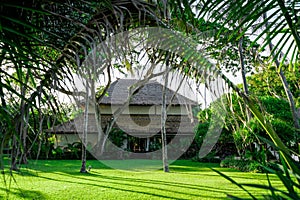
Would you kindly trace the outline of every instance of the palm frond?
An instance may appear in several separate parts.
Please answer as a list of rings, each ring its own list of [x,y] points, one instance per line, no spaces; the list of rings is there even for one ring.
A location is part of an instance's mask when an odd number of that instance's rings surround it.
[[[59,112],[59,102],[52,94],[55,90],[62,91],[69,88],[64,88],[66,81],[73,82],[73,70],[78,70],[88,53],[96,43],[100,42],[112,35],[134,27],[143,26],[157,23],[159,18],[153,11],[156,7],[143,1],[138,0],[134,1],[125,0],[119,1],[113,0],[99,1],[78,1],[74,2],[66,1],[12,1],[5,0],[0,2],[1,19],[1,29],[0,42],[1,48],[0,52],[1,56],[1,80],[0,85],[2,93],[1,98],[1,105],[13,105],[18,112],[13,114],[12,118],[16,119],[12,125],[23,134],[27,134],[28,120],[28,112],[34,107],[38,109],[42,106],[51,109],[54,113]],[[8,144],[8,137],[4,136],[11,133],[5,132],[2,139],[2,144]],[[21,140],[15,140],[15,147],[17,147]],[[1,106],[1,111],[5,112],[5,106]],[[6,125],[11,124],[11,121],[6,121]],[[11,76],[15,73],[18,76]],[[26,135],[21,136],[26,139]]]
[[[292,65],[298,61],[298,57],[297,57],[300,45],[299,33],[298,12],[300,6],[299,2],[293,1],[285,2],[281,0],[274,0],[260,1],[256,0],[247,2],[240,0],[232,2],[233,1],[221,1],[217,0],[215,1],[201,1],[201,11],[199,12],[199,16],[207,19],[214,23],[218,23],[222,25],[219,31],[221,34],[229,28],[230,34],[229,40],[237,40],[241,37],[246,34],[252,35],[253,41],[252,45],[255,45],[258,41],[261,45],[261,51],[264,51],[267,45],[276,41],[276,48],[274,48],[270,54],[270,61],[280,60],[281,64],[282,65],[288,62]],[[264,13],[267,17],[263,18]],[[227,26],[231,23],[231,27]],[[240,34],[239,30],[243,30]],[[272,59],[271,55],[275,55]]]

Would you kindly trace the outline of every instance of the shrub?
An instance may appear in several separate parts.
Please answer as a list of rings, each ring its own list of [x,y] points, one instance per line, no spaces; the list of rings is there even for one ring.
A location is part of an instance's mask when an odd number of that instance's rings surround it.
[[[110,131],[109,136],[109,140],[114,144],[119,147],[122,147],[124,140],[125,138],[126,140],[126,135],[123,130],[116,128],[114,128]]]
[[[227,157],[227,158],[221,161],[220,165],[221,167],[230,168],[236,169],[245,172],[263,172],[263,168],[261,164],[254,160],[240,160],[236,159],[233,157]]]
[[[211,152],[214,156],[218,156],[222,159],[230,155],[234,155],[237,154],[236,146],[233,142],[233,136],[230,129],[226,128],[223,128],[217,143],[216,143]],[[195,155],[193,156],[197,157],[200,149],[203,143],[203,141],[208,131],[208,130],[210,123],[208,120],[207,122],[199,123],[195,131],[195,136],[194,143],[190,147],[195,149]],[[208,160],[206,159],[211,160],[209,157],[210,153],[206,158],[200,159],[203,161]],[[212,143],[215,143],[215,140],[213,140]],[[196,160],[199,158],[195,158]]]

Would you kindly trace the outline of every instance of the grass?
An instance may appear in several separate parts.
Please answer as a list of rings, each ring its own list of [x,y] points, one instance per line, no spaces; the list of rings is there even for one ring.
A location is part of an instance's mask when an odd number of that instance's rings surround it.
[[[235,195],[244,198],[250,198],[247,194],[239,188],[217,174],[211,168],[221,171],[235,180],[240,183],[244,183],[267,184],[266,175],[257,173],[245,173],[230,169],[220,168],[218,164],[203,163],[181,160],[174,162],[170,167],[171,173],[165,173],[160,170],[155,170],[139,168],[135,170],[128,171],[113,169],[107,167],[98,161],[88,161],[87,165],[93,166],[89,174],[84,174],[79,173],[81,162],[76,160],[62,160],[58,161],[52,160],[41,160],[37,161],[31,161],[30,164],[22,166],[21,171],[10,176],[8,172],[1,177],[0,192],[0,199],[51,199],[55,200],[59,199],[63,200],[78,199],[140,199],[208,199],[225,199],[228,194]],[[123,162],[124,166],[133,166],[145,163],[145,161],[128,160]],[[267,194],[267,191],[259,189],[253,188],[250,191],[261,199],[263,194]],[[276,185],[281,187],[280,183],[275,176],[270,177]],[[10,192],[7,192],[8,187]]]

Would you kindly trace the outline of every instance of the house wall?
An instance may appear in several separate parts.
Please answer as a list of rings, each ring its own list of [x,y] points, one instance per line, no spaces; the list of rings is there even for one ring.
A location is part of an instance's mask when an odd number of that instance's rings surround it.
[[[56,134],[56,140],[54,148],[55,146],[55,148],[59,146],[60,147],[64,147],[69,145],[67,144],[71,144],[75,142],[80,142],[80,139],[78,135],[76,134]]]
[[[131,106],[124,110],[123,114],[117,119],[115,127],[120,128],[129,134],[138,135],[143,136],[143,138],[150,137],[154,134],[159,133],[161,126],[161,105],[155,105],[151,106]],[[189,112],[185,106],[173,106],[169,108],[166,126],[167,134],[173,133],[179,133],[189,135],[193,134],[193,130],[194,124],[192,124],[190,118],[187,116]],[[89,108],[88,141],[90,141],[92,146],[96,145],[97,139],[97,127],[94,113],[95,113],[94,105],[90,105]],[[75,142],[80,142],[80,138],[77,134],[61,133],[57,135],[56,146],[66,146]],[[102,105],[100,106],[101,112],[101,118],[102,126],[105,127],[112,117],[112,112],[119,108],[118,106]],[[80,132],[83,130],[83,116],[82,116],[75,119],[74,122],[76,126],[76,130]]]
[[[80,135],[75,133],[73,134],[67,133],[69,134],[56,134],[55,148],[59,146],[60,147],[65,147],[69,145],[67,144],[73,144],[75,142],[81,142]],[[95,146],[97,141],[97,134],[95,133],[88,133],[87,138],[88,136],[88,148],[89,146],[91,147]]]

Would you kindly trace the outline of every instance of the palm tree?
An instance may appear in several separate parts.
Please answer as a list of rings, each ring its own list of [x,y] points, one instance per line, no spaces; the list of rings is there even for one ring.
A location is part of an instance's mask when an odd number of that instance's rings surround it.
[[[229,35],[230,40],[238,40],[248,33],[252,33],[253,41],[252,45],[256,45],[256,42],[260,42],[260,52],[264,51],[265,47],[270,46],[274,41],[275,45],[271,48],[271,52],[268,57],[270,62],[276,61],[277,69],[280,73],[284,64],[289,64],[291,70],[298,70],[300,42],[299,31],[299,9],[300,5],[298,1],[269,0],[261,1],[235,1],[231,5],[232,1],[220,1],[222,0],[208,1],[205,0],[198,3],[199,13],[198,17],[206,19],[215,24],[221,24],[218,31],[220,35],[225,33]],[[261,112],[255,106],[255,101],[253,97],[247,95],[241,91],[229,80],[225,76],[221,74],[221,76],[228,84],[243,100],[254,116],[267,133],[271,140],[270,144],[275,146],[279,151],[282,158],[281,162],[285,170],[284,173],[289,179],[283,179],[277,170],[271,172],[277,174],[280,179],[284,182],[288,181],[290,184],[286,186],[290,193],[292,198],[298,199],[298,195],[295,193],[294,188],[299,188],[299,185],[290,179],[290,175],[287,169],[288,167],[295,175],[299,184],[300,180],[298,176],[300,171],[292,159],[289,150],[280,139],[268,121]],[[299,129],[297,123],[299,120],[289,92],[286,90],[288,100],[290,104],[296,130],[299,134]],[[228,29],[228,21],[240,21],[239,26],[234,29]],[[223,10],[222,8],[231,3],[228,9]],[[267,18],[262,17],[265,13],[269,13]],[[286,89],[288,88],[284,80],[282,81]],[[239,33],[240,28],[243,28],[243,32]],[[223,21],[225,15],[229,16]],[[274,198],[277,196],[273,193]],[[283,78],[282,74],[278,74]],[[247,17],[244,17],[246,13]],[[250,28],[254,26],[254,29]]]
[[[28,125],[29,111],[34,107],[40,110],[42,106],[52,107],[55,112],[57,109],[56,103],[51,94],[52,90],[50,89],[53,84],[64,77],[61,71],[69,72],[61,62],[54,63],[54,59],[59,52],[58,42],[61,38],[56,34],[46,29],[48,22],[45,18],[47,13],[39,3],[31,1],[17,2],[3,1],[0,3],[1,15],[1,23],[2,27],[1,32],[1,80],[0,84],[2,95],[1,118],[5,119],[2,122],[5,128],[2,133],[1,142],[1,155],[4,148],[8,146],[10,138],[12,138],[12,159],[11,168],[15,170],[18,158],[22,156],[25,163],[27,154],[26,141]],[[57,23],[61,17],[53,18],[53,24]]]
[[[0,111],[2,121],[1,136],[1,156],[5,147],[8,146],[10,138],[13,137],[12,154],[12,169],[17,169],[17,161],[20,156],[26,160],[26,137],[29,110],[34,107],[38,109],[44,106],[51,108],[54,112],[59,112],[59,101],[53,97],[52,92],[59,91],[68,94],[72,93],[68,87],[64,84],[67,80],[73,82],[72,71],[77,69],[83,61],[87,51],[91,48],[91,45],[104,39],[109,35],[141,25],[155,23],[157,19],[152,11],[155,7],[143,1],[108,1],[78,1],[74,2],[64,1],[57,2],[47,1],[40,2],[32,1],[22,1],[18,2],[5,0],[0,2],[1,18],[1,69],[0,89],[1,95],[1,107]],[[13,106],[13,112],[9,112],[8,106]],[[12,85],[12,81],[16,82],[16,86]],[[3,166],[3,161],[1,158],[1,166]]]
[[[2,133],[1,138],[1,155],[11,136],[14,138],[12,168],[16,170],[16,162],[20,153],[26,153],[26,145],[21,145],[20,138],[26,138],[26,129],[28,110],[32,107],[48,106],[55,110],[59,102],[53,98],[51,94],[53,90],[63,91],[67,94],[71,92],[63,85],[66,79],[72,81],[72,70],[76,70],[83,60],[86,53],[94,42],[98,42],[110,35],[125,30],[147,24],[169,26],[160,21],[160,12],[169,20],[168,10],[178,6],[177,13],[181,13],[180,18],[188,34],[190,30],[190,23],[194,24],[194,20],[189,21],[185,19],[185,14],[194,17],[191,6],[196,1],[171,1],[157,9],[144,1],[107,1],[95,2],[78,1],[76,2],[62,1],[54,3],[50,1],[37,2],[35,1],[11,2],[7,0],[0,3],[1,14],[1,77],[0,82],[1,106],[0,113],[4,120],[0,122],[7,128],[1,128]],[[219,12],[223,6],[231,2],[218,0],[215,1],[199,1],[197,5],[199,9],[199,18],[205,18],[215,23],[220,23],[224,28],[220,27],[219,32],[224,31],[237,40],[245,34],[255,24],[256,30],[265,25],[266,21],[257,24],[263,13],[270,12],[270,16],[267,20],[273,19],[266,31],[256,37],[255,41],[259,40],[266,32],[270,33],[261,46],[263,48],[277,36],[281,37],[284,42],[287,37],[292,41],[285,55],[291,54],[290,65],[298,61],[300,44],[297,9],[299,5],[293,1],[285,2],[281,0],[274,1],[270,0],[262,2],[257,0],[247,2],[237,1],[226,9]],[[255,117],[257,117],[274,142],[282,150],[284,158],[288,151],[269,124],[255,107],[252,99],[242,92],[224,76],[219,75],[243,98]],[[241,21],[240,25],[234,30],[228,30],[226,24],[228,20],[235,21]],[[279,52],[284,50],[284,45],[279,43],[274,48],[274,59],[279,59]],[[13,98],[14,109],[20,111],[16,114],[9,113],[7,108]],[[191,76],[195,71],[200,77],[202,73],[196,68],[187,72]],[[14,80],[19,84],[18,88],[12,86],[10,80]],[[224,21],[220,21],[225,14],[229,17]],[[298,171],[292,164],[288,162],[293,170]],[[243,27],[243,33],[236,34]],[[10,71],[15,72],[16,76],[11,75]],[[209,69],[210,63],[204,63]],[[285,57],[281,61],[282,65],[285,61]],[[243,17],[247,11],[247,18]],[[192,58],[190,54],[181,57],[188,56]]]
[[[195,21],[192,18],[195,15],[190,11],[193,3],[199,10],[199,14],[197,17],[208,21],[214,24],[220,24],[217,36],[228,35],[228,41],[235,40],[237,41],[247,33],[256,31],[262,29],[262,33],[258,33],[250,47],[254,45],[261,39],[264,39],[260,46],[262,51],[275,37],[281,38],[281,41],[290,41],[286,52],[283,44],[279,41],[274,48],[272,53],[269,57],[273,59],[280,59],[281,61],[281,65],[285,63],[288,54],[292,55],[289,62],[293,68],[297,67],[294,63],[298,62],[300,42],[298,20],[299,16],[297,10],[299,6],[299,3],[292,1],[285,2],[281,0],[273,1],[271,0],[262,2],[257,0],[244,2],[245,1],[223,1],[219,0],[211,1],[199,1],[198,3],[186,0],[177,5],[177,1],[170,1],[170,7],[174,9],[182,21],[186,28],[186,34],[190,34],[194,30],[189,27],[197,29],[197,26],[193,26]],[[254,116],[259,122],[268,134],[275,145],[279,150],[287,165],[293,171],[299,174],[299,170],[291,160],[289,150],[280,139],[277,134],[273,129],[270,123],[265,119],[263,115],[255,106],[255,100],[243,92],[237,87],[217,68],[210,67],[209,63],[207,67],[222,78],[243,100]],[[189,50],[183,54],[179,54],[192,63],[191,58],[195,58],[196,51],[188,48]],[[203,71],[196,67],[195,67],[188,71],[191,76],[201,77]],[[234,29],[228,25],[229,21],[237,21],[241,23]],[[267,20],[259,21],[266,12],[272,13]],[[284,52],[284,56],[281,60],[279,52]],[[271,18],[272,20],[265,29],[265,25]],[[270,33],[267,38],[262,38],[266,33]],[[175,9],[176,5],[180,8]],[[188,18],[189,14],[192,17]],[[254,30],[251,29],[254,25]],[[228,9],[223,9],[225,7]]]

